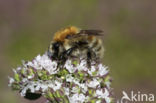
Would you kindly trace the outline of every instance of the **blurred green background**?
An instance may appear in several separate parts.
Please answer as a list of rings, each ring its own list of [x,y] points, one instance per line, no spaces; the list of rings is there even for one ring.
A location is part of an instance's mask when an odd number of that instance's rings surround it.
[[[104,32],[103,40],[105,49],[105,54],[102,62],[110,68],[110,74],[113,78],[112,86],[114,89],[114,95],[116,99],[120,99],[123,90],[127,92],[133,90],[137,93],[139,90],[142,93],[152,93],[156,95],[156,0],[89,0],[24,0],[0,0],[0,92],[0,103],[30,103],[29,101],[21,98],[18,93],[10,90],[7,85],[8,81],[7,76],[12,74],[12,68],[16,68],[16,67],[21,65],[21,60],[30,60],[34,57],[39,54],[43,54],[47,48],[49,44],[52,39],[54,33],[61,28],[66,27],[72,25],[77,26],[83,29],[102,29]],[[34,101],[33,103],[41,103],[41,102]]]

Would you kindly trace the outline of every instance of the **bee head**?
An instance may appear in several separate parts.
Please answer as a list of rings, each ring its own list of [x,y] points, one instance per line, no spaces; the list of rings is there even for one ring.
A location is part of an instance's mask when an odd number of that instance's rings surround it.
[[[48,56],[53,59],[59,58],[58,57],[59,48],[61,44],[60,42],[59,42],[52,42],[49,47],[48,52]]]

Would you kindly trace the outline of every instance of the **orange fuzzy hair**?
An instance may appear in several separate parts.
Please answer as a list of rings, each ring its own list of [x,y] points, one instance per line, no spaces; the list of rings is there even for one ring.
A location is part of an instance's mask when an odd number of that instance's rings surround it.
[[[69,35],[74,35],[78,33],[79,31],[80,30],[76,27],[72,26],[65,28],[59,31],[54,34],[54,41],[58,41],[63,42],[64,41],[66,36]]]

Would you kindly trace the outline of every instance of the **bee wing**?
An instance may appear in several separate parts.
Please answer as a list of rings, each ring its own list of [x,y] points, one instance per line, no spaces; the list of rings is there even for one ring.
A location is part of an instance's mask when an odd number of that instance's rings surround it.
[[[102,36],[103,35],[102,32],[104,31],[100,30],[82,30],[77,34],[82,35],[89,35],[87,36],[91,35],[98,36]]]
[[[103,35],[102,32],[104,31],[100,30],[81,30],[80,32],[75,35],[67,35],[66,39],[70,39],[77,38],[81,36],[86,36],[84,35],[89,36],[93,35],[96,36],[102,36]]]

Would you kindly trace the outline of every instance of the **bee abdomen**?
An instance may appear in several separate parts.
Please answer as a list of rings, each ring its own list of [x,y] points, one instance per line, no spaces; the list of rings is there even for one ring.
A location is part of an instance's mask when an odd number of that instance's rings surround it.
[[[100,57],[99,58],[103,56],[104,50],[101,39],[97,38],[94,38],[91,42],[89,46],[90,46],[91,50],[96,54],[96,56]]]

